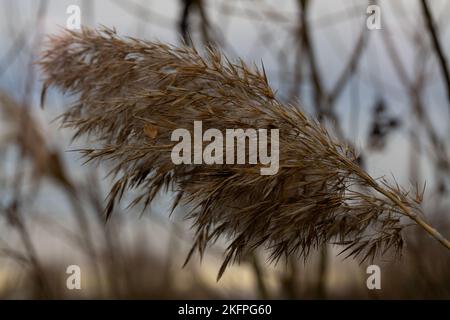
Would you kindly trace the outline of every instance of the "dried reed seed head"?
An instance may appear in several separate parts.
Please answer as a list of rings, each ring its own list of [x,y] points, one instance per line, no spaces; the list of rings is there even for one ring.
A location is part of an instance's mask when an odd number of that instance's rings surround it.
[[[50,147],[38,122],[32,113],[27,107],[16,102],[12,97],[5,93],[0,91],[0,114],[3,120],[1,124],[3,128],[7,127],[7,131],[3,134],[3,138],[0,142],[0,151],[3,152],[7,148],[11,146],[19,147],[21,154],[31,161],[32,175],[32,179],[36,182],[40,182],[42,177],[47,177],[67,188],[73,188],[72,187],[58,152]]]
[[[33,173],[36,178],[42,176],[47,164],[48,156],[45,139],[41,129],[29,110],[18,103],[10,96],[4,92],[0,92],[0,113],[2,120],[1,126],[7,131],[3,133],[3,139],[0,143],[0,148],[5,148],[12,145],[16,145],[20,147],[23,154],[32,160],[33,168]]]
[[[402,245],[400,218],[404,213],[395,202],[400,201],[407,207],[415,207],[415,203],[398,186],[390,187],[374,180],[357,166],[353,151],[333,140],[320,124],[308,118],[297,106],[287,105],[278,101],[268,83],[264,69],[250,68],[243,62],[232,63],[215,49],[208,49],[203,57],[194,48],[170,46],[160,43],[120,37],[112,30],[95,31],[85,28],[79,33],[68,31],[60,36],[50,38],[49,45],[40,62],[45,75],[44,88],[54,86],[77,96],[77,101],[62,117],[64,125],[75,129],[75,136],[92,135],[100,144],[100,148],[83,150],[87,159],[112,160],[117,181],[112,188],[106,211],[108,216],[127,189],[139,187],[144,192],[132,202],[148,205],[163,187],[178,192],[174,207],[181,203],[190,204],[192,209],[189,215],[196,229],[196,239],[190,254],[196,249],[202,254],[208,244],[225,235],[230,242],[219,277],[230,262],[261,246],[270,252],[272,259],[298,254],[306,258],[311,249],[326,243],[337,242],[345,245],[349,255],[370,258],[391,248],[401,249]],[[216,128],[222,131],[228,128],[279,128],[280,168],[277,174],[272,176],[260,176],[258,165],[173,165],[169,152],[175,143],[170,140],[171,131],[178,128],[186,128],[192,132],[194,121],[203,121],[203,128]],[[376,193],[381,189],[395,197],[390,199]]]

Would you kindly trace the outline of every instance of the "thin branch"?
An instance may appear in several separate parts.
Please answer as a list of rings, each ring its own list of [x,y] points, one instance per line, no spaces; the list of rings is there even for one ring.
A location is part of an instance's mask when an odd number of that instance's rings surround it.
[[[450,73],[447,60],[441,44],[438,37],[437,33],[437,29],[433,21],[432,15],[428,6],[426,0],[421,0],[423,14],[426,21],[427,27],[430,34],[432,38],[434,48],[439,61],[442,73],[444,78],[447,91],[447,97],[450,105]]]

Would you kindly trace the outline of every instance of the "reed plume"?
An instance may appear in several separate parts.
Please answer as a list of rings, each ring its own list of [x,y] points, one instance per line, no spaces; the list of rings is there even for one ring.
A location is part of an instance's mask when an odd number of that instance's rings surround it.
[[[6,131],[0,143],[0,151],[5,153],[7,148],[13,146],[18,146],[22,154],[31,161],[32,166],[33,180],[38,181],[44,176],[52,179],[64,184],[69,184],[65,175],[63,166],[59,155],[55,150],[51,148],[46,140],[41,128],[29,109],[25,107],[10,96],[4,92],[0,91],[0,114],[3,120],[1,124]]]
[[[111,190],[105,212],[108,217],[127,190],[137,189],[143,192],[131,203],[149,205],[160,190],[172,190],[178,193],[173,205],[189,204],[190,211],[188,215],[196,231],[195,240],[187,261],[196,249],[202,256],[208,244],[225,235],[229,241],[219,278],[230,262],[237,261],[259,246],[265,248],[273,260],[296,254],[306,259],[311,250],[326,243],[336,243],[344,246],[343,252],[362,261],[390,251],[400,252],[403,245],[402,232],[408,219],[422,228],[450,250],[450,243],[424,221],[420,206],[423,192],[410,193],[396,184],[390,185],[385,179],[373,179],[358,164],[353,150],[338,142],[316,121],[308,117],[299,107],[280,102],[269,85],[264,68],[249,67],[242,61],[233,63],[215,49],[209,48],[204,55],[189,47],[177,47],[118,36],[114,30],[105,29],[98,31],[83,29],[80,33],[68,31],[49,39],[49,43],[39,62],[44,72],[44,95],[48,87],[56,87],[77,97],[76,102],[62,116],[63,125],[75,129],[74,137],[89,136],[95,139],[97,147],[81,150],[88,160],[103,160],[112,163],[116,181]],[[174,165],[171,159],[171,150],[175,143],[170,138],[173,130],[183,127],[193,132],[193,123],[202,120],[204,128],[216,128],[223,132],[228,128],[279,128],[279,172],[271,176],[260,175],[260,165],[193,165]]]

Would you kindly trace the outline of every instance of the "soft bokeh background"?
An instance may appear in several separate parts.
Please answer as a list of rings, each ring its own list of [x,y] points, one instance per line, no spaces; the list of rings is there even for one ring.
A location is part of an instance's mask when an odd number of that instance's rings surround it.
[[[119,209],[105,225],[101,212],[112,179],[105,177],[108,167],[85,165],[77,152],[71,152],[85,141],[70,141],[71,131],[59,129],[57,117],[72,99],[54,91],[49,91],[44,110],[40,108],[41,75],[35,63],[47,35],[60,32],[69,17],[66,11],[71,4],[80,6],[82,25],[115,27],[120,35],[180,44],[185,32],[199,49],[211,42],[233,59],[239,57],[248,63],[264,64],[270,82],[281,100],[300,104],[312,116],[320,117],[325,125],[338,136],[357,149],[364,167],[373,175],[395,179],[406,188],[426,185],[425,206],[428,219],[444,234],[449,235],[449,164],[448,153],[450,132],[448,87],[425,21],[421,0],[372,1],[358,0],[150,0],[57,0],[0,0],[0,297],[11,298],[340,298],[450,298],[450,254],[413,227],[406,236],[408,245],[401,260],[384,259],[376,262],[382,269],[382,290],[368,291],[366,285],[366,265],[336,257],[339,248],[321,248],[306,262],[292,258],[277,265],[268,264],[263,251],[230,268],[219,283],[215,279],[227,241],[221,241],[209,250],[201,263],[196,259],[181,268],[192,238],[182,207],[169,217],[171,194],[162,194],[148,211]],[[449,0],[429,1],[436,32],[446,58],[450,59]],[[66,266],[79,265],[82,271],[82,290],[69,291],[66,287]],[[375,3],[381,7],[381,30],[367,30],[367,6]],[[329,113],[320,112],[328,100]]]

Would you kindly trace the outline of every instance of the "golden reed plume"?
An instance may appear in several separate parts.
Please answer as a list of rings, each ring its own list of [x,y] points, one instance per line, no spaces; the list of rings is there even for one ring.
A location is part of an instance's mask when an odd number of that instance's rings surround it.
[[[398,253],[403,246],[402,231],[406,224],[403,218],[411,220],[450,250],[450,242],[424,221],[420,206],[423,192],[411,193],[382,179],[374,179],[358,166],[354,151],[334,140],[319,123],[311,119],[297,106],[284,104],[278,100],[269,85],[264,69],[250,68],[243,62],[233,63],[215,49],[208,49],[204,56],[191,47],[175,47],[160,43],[119,37],[115,31],[106,29],[98,31],[84,29],[79,33],[68,31],[49,40],[49,45],[39,61],[45,74],[44,93],[48,87],[56,87],[77,97],[76,101],[62,117],[64,125],[75,129],[75,137],[89,135],[97,140],[97,148],[82,150],[88,159],[107,160],[112,163],[116,181],[111,190],[105,213],[109,215],[126,190],[137,188],[143,192],[133,202],[148,205],[160,190],[172,190],[178,193],[173,205],[190,204],[189,216],[196,230],[195,241],[187,260],[196,249],[203,254],[208,244],[223,235],[230,240],[225,260],[219,272],[219,278],[230,262],[239,259],[258,247],[264,247],[274,260],[296,254],[306,258],[311,250],[326,243],[336,243],[344,246],[343,252],[363,260],[385,253],[390,249]],[[171,139],[171,132],[183,127],[193,133],[193,121],[202,121],[204,128],[215,128],[223,132],[228,128],[279,128],[279,171],[273,175],[260,175],[260,165],[224,164],[189,164],[175,165],[171,159],[171,150],[175,144]]]

